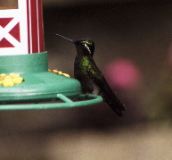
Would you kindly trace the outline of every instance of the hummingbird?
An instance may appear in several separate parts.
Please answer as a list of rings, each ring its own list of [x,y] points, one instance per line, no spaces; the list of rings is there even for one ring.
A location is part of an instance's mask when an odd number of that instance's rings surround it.
[[[77,54],[76,55],[74,63],[74,77],[79,80],[81,84],[82,90],[85,93],[91,93],[94,91],[95,87],[96,86],[99,92],[99,93],[103,98],[103,99],[111,108],[117,115],[122,116],[122,114],[125,109],[124,105],[122,103],[116,95],[117,94],[113,92],[106,80],[104,76],[96,64],[93,57],[95,53],[95,44],[93,40],[74,40],[58,34],[55,34],[71,42],[75,45]]]

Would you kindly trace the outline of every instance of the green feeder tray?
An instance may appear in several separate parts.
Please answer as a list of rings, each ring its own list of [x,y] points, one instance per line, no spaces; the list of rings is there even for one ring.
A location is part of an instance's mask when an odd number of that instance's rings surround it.
[[[58,75],[50,72],[48,72],[48,61],[47,52],[43,52],[45,53],[30,54],[10,56],[0,56],[0,74],[3,73],[9,74],[10,73],[19,73],[24,79],[22,83],[11,87],[6,87],[0,86],[0,110],[14,110],[47,109],[70,108],[74,107],[85,106],[96,104],[102,102],[102,97],[97,95],[89,94],[82,94],[81,90],[81,86],[79,82],[75,79],[66,77],[62,75]]]

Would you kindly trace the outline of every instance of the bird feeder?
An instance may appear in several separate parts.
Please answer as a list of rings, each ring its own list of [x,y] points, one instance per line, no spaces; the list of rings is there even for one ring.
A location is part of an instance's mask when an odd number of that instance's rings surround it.
[[[0,3],[0,110],[18,110],[41,109],[47,109],[66,108],[91,105],[101,102],[103,100],[100,96],[89,94],[90,95],[82,94],[81,86],[78,80],[68,77],[67,74],[63,74],[63,72],[49,72],[48,67],[48,55],[44,47],[44,32],[43,27],[42,4],[42,0],[1,0]]]

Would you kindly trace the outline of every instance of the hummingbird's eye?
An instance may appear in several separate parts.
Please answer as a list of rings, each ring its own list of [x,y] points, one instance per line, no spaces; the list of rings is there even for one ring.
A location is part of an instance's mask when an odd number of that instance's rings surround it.
[[[94,42],[90,40],[84,40],[80,42],[82,43],[81,44],[87,49],[89,54],[92,56],[93,56],[95,48],[94,47]]]
[[[89,40],[84,40],[81,42],[84,46],[85,44],[89,46],[93,45],[93,43]]]
[[[85,48],[90,52],[88,53],[91,53],[90,46],[86,43],[83,44]]]

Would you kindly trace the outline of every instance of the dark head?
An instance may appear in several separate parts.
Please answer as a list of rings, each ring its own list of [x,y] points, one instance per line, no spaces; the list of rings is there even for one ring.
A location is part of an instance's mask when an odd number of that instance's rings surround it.
[[[90,40],[74,40],[59,34],[55,34],[58,36],[70,42],[74,43],[78,51],[77,53],[81,53],[88,54],[92,56],[93,56],[95,50],[95,46],[94,41]]]
[[[78,40],[74,41],[75,44],[78,49],[82,49],[83,51],[84,52],[90,54],[92,57],[93,55],[95,50],[95,46],[94,41],[90,40]]]

